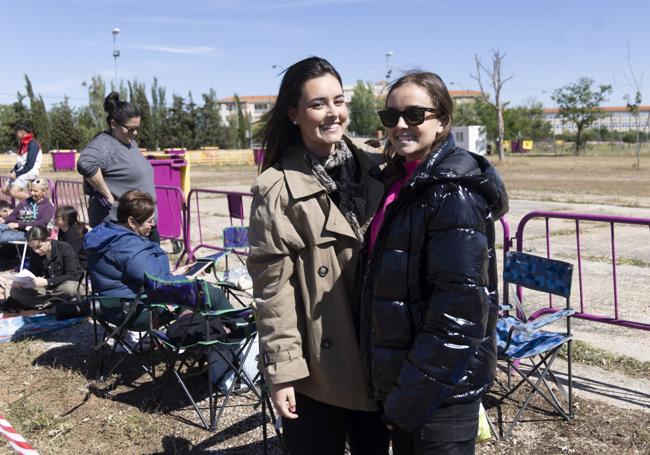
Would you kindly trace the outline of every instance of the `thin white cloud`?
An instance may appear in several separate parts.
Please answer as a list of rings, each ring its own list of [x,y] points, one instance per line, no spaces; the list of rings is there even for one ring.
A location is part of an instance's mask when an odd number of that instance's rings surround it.
[[[158,24],[173,24],[180,25],[184,24],[191,25],[206,25],[214,23],[208,20],[200,19],[196,19],[176,17],[129,17],[127,18],[120,18],[119,21],[126,22],[135,23]]]
[[[205,46],[175,46],[153,45],[135,45],[128,48],[158,52],[175,54],[190,55],[213,56],[218,56],[223,55],[221,51],[213,47]]]

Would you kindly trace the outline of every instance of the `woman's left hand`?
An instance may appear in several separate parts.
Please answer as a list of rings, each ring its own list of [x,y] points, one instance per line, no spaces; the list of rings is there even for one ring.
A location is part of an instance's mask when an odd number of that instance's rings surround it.
[[[17,229],[19,227],[18,223],[14,222],[9,222],[11,223],[7,223],[7,226],[12,229]]]
[[[33,283],[35,287],[38,287],[43,288],[47,287],[48,283],[47,279],[42,277],[36,277],[33,279]]]
[[[176,275],[184,275],[187,273],[194,263],[190,263],[179,267],[174,271],[172,273],[172,275],[178,276]]]

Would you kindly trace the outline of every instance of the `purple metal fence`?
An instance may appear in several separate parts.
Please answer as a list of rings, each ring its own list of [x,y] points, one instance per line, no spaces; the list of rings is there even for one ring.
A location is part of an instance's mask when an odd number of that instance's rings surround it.
[[[216,215],[229,218],[229,225],[233,225],[234,220],[239,220],[239,224],[244,225],[245,218],[247,218],[244,207],[244,198],[252,199],[252,193],[243,192],[205,189],[200,189],[196,188],[191,190],[188,196],[186,209],[185,222],[185,246],[184,251],[179,258],[178,264],[187,253],[187,260],[191,261],[195,260],[195,252],[203,248],[219,251],[223,250],[223,246],[211,243],[204,236],[204,226],[202,222],[201,213],[201,203],[206,209],[207,203],[206,199],[217,199],[225,196],[228,214],[218,214]],[[198,238],[197,242],[192,240],[192,231],[193,227],[197,232]],[[218,226],[211,225],[209,229],[212,232],[219,231]],[[221,226],[225,228],[228,224]]]
[[[8,184],[10,180],[10,177],[6,176],[0,176],[0,200],[2,200],[7,201],[10,205],[11,207],[15,207],[16,203],[14,198],[4,193],[4,191]]]
[[[88,209],[88,197],[83,190],[83,182],[71,180],[56,180],[54,185],[53,196],[53,202],[56,208],[66,205],[74,207],[78,213],[78,220],[86,224],[89,224]]]
[[[615,224],[637,225],[650,227],[650,218],[636,218],[605,215],[534,211],[524,216],[517,227],[516,238],[516,245],[517,251],[523,251],[524,243],[524,230],[530,219],[541,218],[545,220],[546,257],[551,257],[551,248],[549,223],[550,219],[570,220],[575,222],[577,263],[580,305],[580,310],[573,316],[578,318],[625,327],[643,330],[650,330],[650,324],[637,321],[619,319],[619,301],[617,277]],[[585,312],[585,305],[583,281],[583,269],[580,238],[580,221],[608,223],[610,227],[610,234],[613,304],[613,315],[594,314]],[[553,307],[551,296],[549,294],[549,307],[539,310],[531,315],[531,319],[545,313],[557,311],[559,309]],[[519,294],[522,289],[518,289]]]

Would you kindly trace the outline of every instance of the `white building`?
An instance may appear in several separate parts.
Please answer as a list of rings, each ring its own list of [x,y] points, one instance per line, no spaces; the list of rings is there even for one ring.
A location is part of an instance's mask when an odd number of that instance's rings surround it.
[[[467,150],[480,155],[485,155],[487,152],[487,138],[485,126],[472,125],[470,126],[465,126],[453,127],[451,132],[454,136],[456,145]]]
[[[637,130],[636,120],[625,106],[613,106],[611,107],[601,107],[606,115],[598,119],[595,123],[590,126],[590,129],[597,129],[604,127],[611,131],[617,131],[624,132]],[[558,116],[559,108],[544,108],[544,119],[552,124],[552,130],[554,134],[560,134],[565,131],[573,133],[577,131],[576,125],[572,122],[568,123]],[[639,106],[639,129],[647,132],[650,124],[650,106]]]
[[[267,96],[240,96],[239,98],[242,110],[246,116],[247,113],[249,117],[254,122],[258,121],[262,115],[269,111],[274,105],[276,100],[276,96],[271,95]],[[237,115],[236,101],[234,96],[218,100],[219,111],[223,119],[227,122],[231,115]]]

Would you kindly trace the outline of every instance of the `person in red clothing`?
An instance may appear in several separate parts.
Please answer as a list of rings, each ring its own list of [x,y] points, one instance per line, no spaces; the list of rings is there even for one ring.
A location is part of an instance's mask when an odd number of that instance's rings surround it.
[[[24,200],[30,196],[28,189],[29,183],[37,178],[39,174],[42,158],[42,151],[40,146],[35,139],[32,127],[26,122],[19,122],[14,127],[19,144],[17,160],[15,165],[10,174],[11,180],[3,192],[17,199]]]

